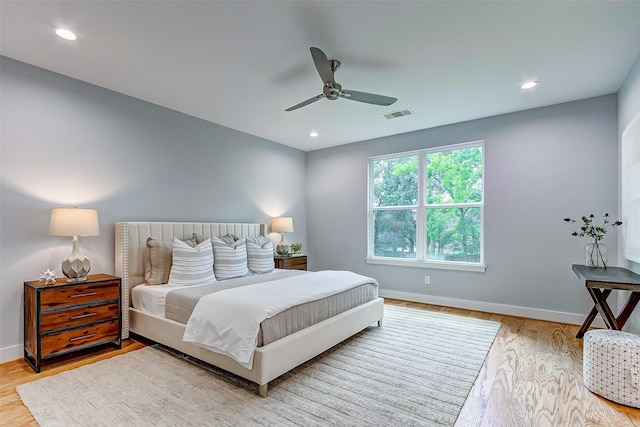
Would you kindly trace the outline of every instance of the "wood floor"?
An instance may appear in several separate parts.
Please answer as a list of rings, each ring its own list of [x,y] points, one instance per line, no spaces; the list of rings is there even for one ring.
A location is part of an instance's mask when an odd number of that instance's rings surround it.
[[[461,427],[474,426],[536,427],[557,426],[629,426],[640,427],[640,410],[615,404],[589,392],[582,382],[582,341],[575,338],[577,326],[415,303],[386,299],[387,304],[497,321],[501,322],[502,326],[456,424]],[[83,365],[141,348],[145,345],[131,340],[125,340],[122,351],[107,347],[99,351],[66,358],[44,366],[41,374],[35,374],[23,360],[17,360],[0,365],[0,426],[38,426],[15,391],[15,386]]]

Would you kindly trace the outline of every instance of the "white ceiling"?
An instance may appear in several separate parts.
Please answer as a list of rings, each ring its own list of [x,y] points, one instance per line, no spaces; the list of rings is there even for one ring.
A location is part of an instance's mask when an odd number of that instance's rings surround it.
[[[640,1],[544,2],[308,1],[0,1],[2,55],[257,136],[306,151],[616,92],[640,53]],[[291,113],[283,110],[322,92],[322,85],[308,49],[313,45],[343,63],[335,78],[344,88],[396,97],[398,101],[388,108],[341,99],[335,101],[321,100]],[[68,43],[52,34],[53,26],[66,26],[78,33],[78,41]],[[415,114],[389,121],[382,114],[410,108]],[[531,78],[542,83],[532,91],[522,91],[518,84]],[[321,134],[315,139],[308,135],[312,129]]]

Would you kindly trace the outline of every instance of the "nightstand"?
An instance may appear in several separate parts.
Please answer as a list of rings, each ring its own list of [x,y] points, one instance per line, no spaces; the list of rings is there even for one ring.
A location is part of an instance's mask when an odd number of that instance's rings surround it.
[[[78,282],[67,282],[64,277],[49,285],[36,281],[24,282],[24,359],[36,372],[40,372],[41,364],[43,360],[96,346],[109,343],[121,349],[121,278],[103,274],[88,276],[87,280]]]
[[[303,270],[307,270],[307,256],[301,254],[299,255],[293,254],[286,256],[275,256],[274,259],[275,264],[275,268],[284,269]]]

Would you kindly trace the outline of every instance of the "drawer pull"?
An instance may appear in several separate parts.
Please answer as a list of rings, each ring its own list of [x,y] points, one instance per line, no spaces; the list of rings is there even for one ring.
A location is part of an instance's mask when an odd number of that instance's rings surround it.
[[[97,292],[90,292],[88,293],[78,294],[70,295],[70,298],[77,298],[81,297],[92,296],[97,294]]]
[[[72,342],[76,341],[93,337],[97,335],[97,334],[93,333],[95,334],[90,334],[78,337],[70,338],[69,341]]]
[[[93,313],[89,313],[80,315],[75,315],[70,317],[69,320],[73,320],[83,318],[94,316],[95,316],[99,313],[95,312],[91,312]]]

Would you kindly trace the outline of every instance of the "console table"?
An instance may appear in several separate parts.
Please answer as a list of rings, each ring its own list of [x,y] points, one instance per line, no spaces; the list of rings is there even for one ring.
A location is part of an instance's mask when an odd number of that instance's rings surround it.
[[[640,275],[637,274],[627,269],[618,267],[595,268],[577,264],[573,264],[572,269],[577,276],[585,282],[586,288],[594,302],[594,306],[587,316],[576,336],[578,338],[582,338],[599,312],[606,325],[610,329],[617,330],[621,330],[631,315],[640,300]],[[618,316],[615,316],[606,301],[612,290],[624,290],[632,292]]]

